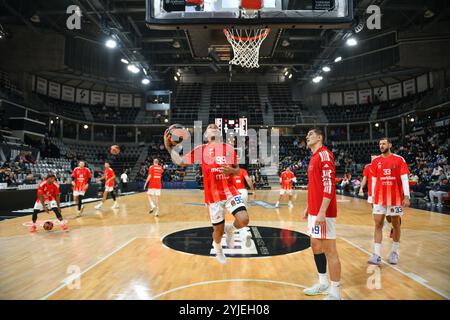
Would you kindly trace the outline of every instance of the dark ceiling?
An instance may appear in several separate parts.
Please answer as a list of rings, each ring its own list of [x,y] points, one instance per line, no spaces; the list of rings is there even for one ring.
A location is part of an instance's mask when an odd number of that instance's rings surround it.
[[[119,37],[121,45],[120,54],[131,61],[138,61],[150,74],[153,80],[166,79],[173,76],[179,70],[197,75],[202,74],[229,72],[228,60],[231,54],[230,49],[223,34],[207,32],[200,30],[151,30],[146,26],[145,15],[145,0],[0,0],[0,22],[6,30],[9,25],[24,24],[32,30],[43,28],[50,28],[59,33],[96,45],[102,45],[109,32],[113,32]],[[262,50],[260,62],[261,68],[250,72],[265,73],[290,67],[294,72],[297,80],[306,79],[325,61],[333,58],[346,39],[351,35],[351,30],[324,30],[274,29]],[[381,7],[382,17],[382,31],[368,31],[366,27],[357,35],[361,38],[372,37],[379,32],[385,32],[392,29],[402,30],[413,29],[421,30],[440,21],[449,19],[449,1],[443,0],[354,0],[355,17],[364,17],[366,8],[372,3]],[[66,27],[66,8],[73,4],[78,5],[83,13],[81,30],[69,31]],[[211,69],[211,59],[207,53],[210,47],[214,48],[222,60],[217,64],[221,69]],[[244,73],[251,71],[235,67],[233,72]]]

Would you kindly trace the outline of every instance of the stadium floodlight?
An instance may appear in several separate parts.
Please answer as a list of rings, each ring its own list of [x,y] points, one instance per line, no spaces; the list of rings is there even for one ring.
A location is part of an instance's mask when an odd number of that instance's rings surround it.
[[[164,121],[166,123],[170,122],[169,121],[168,118],[165,118]]]
[[[358,42],[355,38],[351,37],[352,38],[347,39],[346,43],[348,47],[349,46],[355,46],[359,43]]]
[[[176,74],[179,78],[181,75],[179,71],[177,71]]]
[[[291,74],[287,77],[290,79],[291,79],[293,75]]]
[[[375,123],[375,127],[379,127],[379,123]]]
[[[283,74],[286,76],[290,73],[287,71]]]
[[[133,64],[129,64],[127,68],[129,71],[135,74],[139,73],[140,69],[135,65]]]
[[[411,117],[410,122],[414,122],[415,121],[414,117]]]
[[[123,58],[120,60],[120,61],[125,64],[129,64],[129,61]]]
[[[315,83],[319,83],[323,78],[322,76],[317,76],[315,77],[311,80]]]
[[[54,124],[54,121],[52,120],[50,120],[50,124]]]
[[[177,81],[178,81],[178,77],[176,76],[174,76],[174,80]]]
[[[143,83],[141,84],[148,85],[150,82],[151,81],[147,78],[143,78],[141,82]]]
[[[328,66],[325,66],[321,69],[325,72],[330,72],[331,70],[332,69]]]
[[[113,49],[117,47],[117,43],[114,39],[110,38],[105,42],[105,46],[111,49]]]
[[[343,59],[341,58],[343,57],[339,56],[335,58],[334,62],[336,63],[341,61]]]
[[[89,127],[89,126],[85,124],[83,127],[86,131]]]

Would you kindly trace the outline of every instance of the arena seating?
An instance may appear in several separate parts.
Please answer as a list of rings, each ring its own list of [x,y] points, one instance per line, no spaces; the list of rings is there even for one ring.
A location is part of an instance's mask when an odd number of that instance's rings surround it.
[[[172,122],[185,124],[187,123],[191,124],[198,119],[198,112],[200,105],[201,100],[202,84],[198,83],[188,83],[184,84],[179,84],[177,87],[176,92],[171,101],[172,105]]]
[[[247,116],[249,123],[256,124],[262,124],[262,114],[260,102],[256,84],[248,83],[214,83],[211,90],[210,111],[209,120],[213,123],[215,118],[220,118],[229,119],[230,117],[239,118],[237,117]]]
[[[356,105],[340,106],[336,105],[326,106],[322,107],[322,111],[323,110],[329,122],[345,122],[362,121],[366,121],[368,120],[373,109],[372,105],[367,104],[365,105]]]
[[[299,116],[302,110],[306,110],[302,106],[300,102],[294,102],[292,99],[292,93],[289,85],[283,84],[268,84],[268,98],[272,108],[274,115],[274,120],[275,124],[294,124],[300,122],[300,117]]]

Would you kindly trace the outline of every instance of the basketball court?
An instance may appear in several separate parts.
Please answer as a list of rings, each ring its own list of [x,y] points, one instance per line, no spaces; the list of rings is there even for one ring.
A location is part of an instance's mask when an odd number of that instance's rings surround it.
[[[220,265],[212,255],[200,248],[212,248],[210,234],[212,230],[203,203],[203,191],[163,190],[159,218],[148,214],[147,199],[144,193],[120,197],[120,209],[111,209],[106,205],[100,213],[93,208],[95,203],[87,205],[82,218],[76,218],[76,207],[63,209],[62,215],[69,221],[70,231],[62,232],[57,225],[50,233],[43,230],[31,235],[23,224],[29,222],[28,216],[0,222],[0,253],[1,257],[0,299],[218,299],[229,300],[264,299],[285,300],[322,299],[322,296],[306,297],[301,291],[314,282],[315,267],[305,230],[307,224],[299,218],[306,201],[306,191],[296,191],[293,210],[284,205],[278,209],[271,208],[278,197],[278,191],[257,191],[257,204],[249,205],[250,223],[255,251],[237,248],[230,256],[226,265]],[[416,209],[407,209],[404,219],[400,262],[396,267],[384,262],[381,267],[369,266],[367,260],[371,253],[373,226],[369,205],[363,200],[338,195],[338,247],[342,265],[342,297],[347,300],[372,299],[402,300],[407,299],[448,299],[450,295],[450,261],[444,257],[450,256],[450,249],[445,245],[450,239],[450,216]],[[389,230],[384,230],[383,251],[388,252],[391,241],[388,237]],[[45,213],[41,213],[39,219],[46,219]]]

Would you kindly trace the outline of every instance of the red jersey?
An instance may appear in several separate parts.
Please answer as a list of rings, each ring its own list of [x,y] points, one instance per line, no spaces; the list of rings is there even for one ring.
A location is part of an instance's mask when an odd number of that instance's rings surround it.
[[[219,201],[226,200],[231,197],[239,194],[234,184],[234,180],[233,175],[224,175],[221,170],[221,166],[225,164],[230,166],[237,163],[237,155],[232,146],[224,143],[207,143],[209,144],[204,144],[194,149],[183,157],[186,164],[201,163],[203,176],[205,199],[206,204],[214,203]]]
[[[84,191],[88,182],[88,181],[91,177],[91,173],[89,169],[85,167],[84,168],[78,167],[76,167],[73,171],[72,176],[74,183],[75,181],[74,191]]]
[[[333,154],[327,147],[323,146],[316,151],[311,157],[308,168],[308,212],[310,215],[317,216],[319,212],[324,197],[331,200],[326,212],[326,217],[333,218],[337,216],[337,208],[335,184],[335,173],[336,173]]]
[[[234,182],[236,189],[246,189],[245,182],[245,177],[249,176],[247,170],[240,168],[239,175],[233,176]]]
[[[54,182],[50,184],[45,180],[39,184],[37,191],[37,198],[36,202],[40,203],[40,196],[43,195],[44,197],[44,202],[48,202],[56,200],[56,198],[59,194],[60,193],[59,186],[56,182]]]
[[[285,190],[291,190],[292,188],[292,181],[295,177],[294,173],[291,171],[285,171],[280,174],[281,183],[281,188]]]
[[[363,171],[363,176],[366,177],[367,180],[368,196],[372,196],[372,177],[371,168],[371,164],[366,164]]]
[[[109,183],[108,180],[110,179],[114,176],[115,176],[114,170],[111,168],[105,168],[104,174],[105,178],[105,187],[114,187],[115,181],[115,179],[112,179]]]
[[[401,178],[402,175],[409,175],[409,169],[403,157],[392,153],[390,156],[386,158],[382,156],[379,156],[372,161],[371,166],[372,175],[376,178],[374,200],[374,204],[385,206],[401,206],[403,199],[403,188]]]
[[[161,182],[162,178],[163,170],[162,166],[158,165],[151,165],[148,171],[148,175],[151,176],[149,182],[148,188],[151,189],[160,189],[162,188],[162,184]]]

